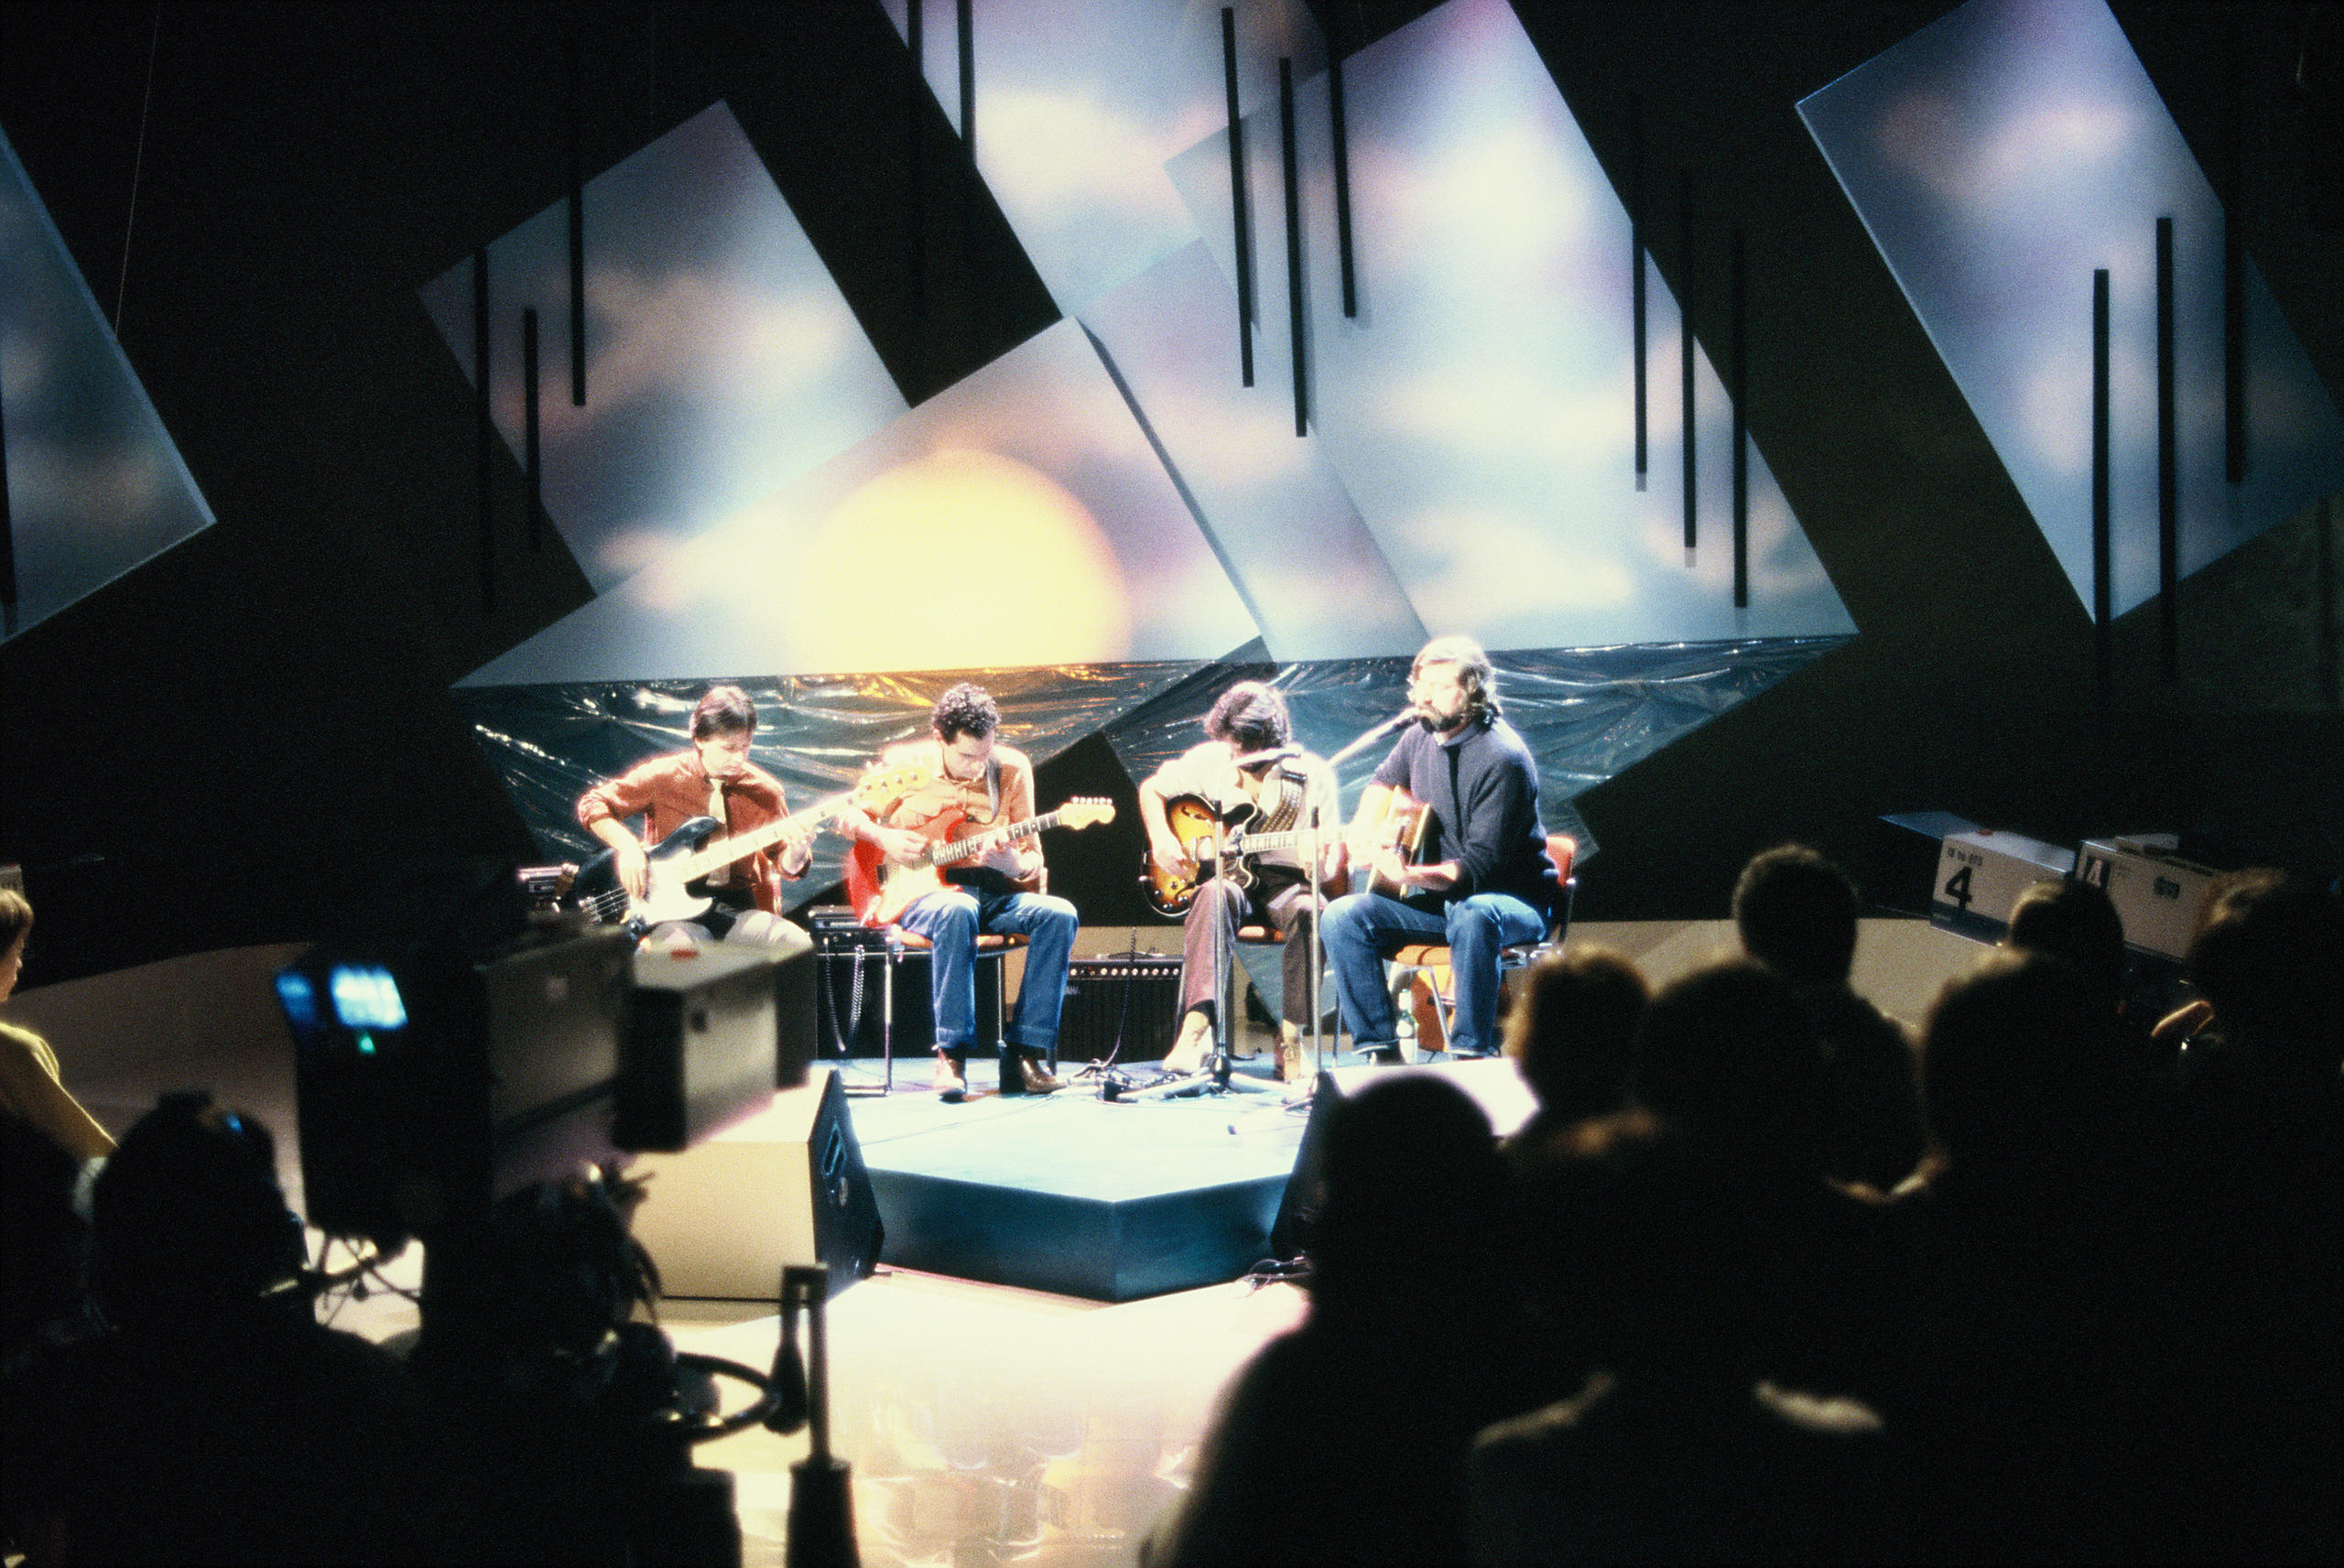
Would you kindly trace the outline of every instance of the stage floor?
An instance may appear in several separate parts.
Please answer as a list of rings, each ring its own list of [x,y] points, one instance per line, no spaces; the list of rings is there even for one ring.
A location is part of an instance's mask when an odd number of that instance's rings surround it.
[[[897,1062],[894,1093],[851,1098],[850,1112],[887,1233],[882,1260],[903,1268],[1117,1303],[1236,1279],[1269,1254],[1269,1233],[1300,1145],[1308,1103],[1270,1078],[1268,1057],[1237,1063],[1228,1092],[1202,1092],[1193,1078],[1173,1086],[1189,1092],[1104,1099],[1096,1078],[1070,1077],[1066,1087],[1047,1096],[998,1095],[993,1061],[971,1060],[969,1098],[947,1105],[928,1085],[929,1061]],[[848,1087],[877,1086],[879,1063],[856,1061],[843,1069]],[[1157,1079],[1152,1065],[1123,1076],[1141,1086]]]

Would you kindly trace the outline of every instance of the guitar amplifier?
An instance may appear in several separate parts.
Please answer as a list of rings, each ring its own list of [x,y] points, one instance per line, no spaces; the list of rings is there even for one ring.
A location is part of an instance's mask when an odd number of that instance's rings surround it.
[[[928,954],[907,951],[891,971],[883,931],[863,925],[844,906],[820,906],[799,912],[815,943],[819,985],[816,1033],[816,1059],[881,1055],[885,993],[891,972],[895,985],[895,1032],[898,1053],[925,1054],[933,1034]]]
[[[1141,955],[1072,959],[1061,1022],[1058,1059],[1064,1065],[1112,1059],[1123,1063],[1161,1060],[1177,1039],[1180,1020],[1180,957],[1173,955]]]

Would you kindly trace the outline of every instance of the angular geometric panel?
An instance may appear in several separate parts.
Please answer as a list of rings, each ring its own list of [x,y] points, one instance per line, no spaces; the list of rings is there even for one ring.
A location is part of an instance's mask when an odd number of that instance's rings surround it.
[[[0,135],[0,393],[16,603],[0,629],[0,638],[14,637],[210,524],[215,520],[5,135]]]
[[[489,244],[492,415],[517,462],[525,452],[523,310],[539,315],[540,449],[546,513],[598,591],[899,417],[907,405],[726,104],[719,102],[584,185],[588,403],[571,405],[568,200],[558,201]],[[421,288],[422,302],[467,378],[475,382],[473,264],[467,259]]]
[[[691,680],[722,669],[808,673],[1214,659],[1256,637],[1257,629],[1080,325],[1062,320],[802,479],[750,505],[470,676],[462,684]]]
[[[1346,60],[1344,77],[1360,314],[1342,316],[1325,79],[1297,82],[1296,110],[1307,278],[1305,353],[1316,438],[1427,628],[1471,632],[1492,649],[1842,634],[1854,629],[1753,443],[1749,464],[1750,607],[1731,605],[1731,407],[1707,355],[1696,353],[1698,551],[1688,562],[1683,542],[1677,308],[1648,265],[1649,488],[1639,492],[1633,470],[1634,376],[1629,217],[1505,0],[1453,0]],[[1247,187],[1255,225],[1256,370],[1261,384],[1290,399],[1291,360],[1280,117],[1275,105],[1246,119]],[[1225,275],[1235,277],[1225,132],[1181,154],[1170,169]]]
[[[1201,243],[1195,243],[1091,303],[1080,319],[1100,343],[1259,623],[1270,657],[1278,661],[1412,653],[1427,640],[1425,628],[1316,441],[1294,438],[1289,400],[1278,389],[1242,386],[1232,290]]]
[[[2243,483],[2227,482],[2222,274],[2224,209],[2103,0],[1973,0],[1802,102],[1799,111],[2086,607],[2092,598],[2093,271],[2111,273],[2111,603],[2119,615],[2158,592],[2156,223],[2173,219],[2180,569],[2186,576],[2344,482],[2344,429],[2333,400],[2251,262],[2245,276],[2248,465]]]
[[[1082,311],[1101,294],[1197,238],[1196,225],[1163,171],[1169,157],[1228,119],[1221,7],[1182,0],[1085,0],[1080,5],[1036,4],[1035,0],[971,0],[976,166],[1055,300],[1069,314]],[[1251,0],[1235,9],[1240,103],[1248,109],[1276,99],[1278,58],[1286,57],[1306,73],[1322,69],[1324,50],[1318,27],[1305,0]],[[960,63],[955,6],[928,0],[923,8],[922,60],[926,79],[950,122],[960,128]],[[900,34],[908,27],[906,0],[882,0]]]

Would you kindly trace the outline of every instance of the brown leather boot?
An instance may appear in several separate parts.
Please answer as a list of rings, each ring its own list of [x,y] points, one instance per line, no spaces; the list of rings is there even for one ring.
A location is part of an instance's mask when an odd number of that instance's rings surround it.
[[[1051,1093],[1063,1087],[1063,1081],[1048,1073],[1042,1064],[1039,1052],[1028,1047],[1015,1046],[1004,1044],[1002,1050],[1001,1092],[1005,1095],[1021,1093],[1036,1095]]]
[[[937,1062],[932,1076],[932,1085],[944,1103],[960,1103],[965,1099],[967,1088],[963,1053],[939,1047],[935,1052]]]

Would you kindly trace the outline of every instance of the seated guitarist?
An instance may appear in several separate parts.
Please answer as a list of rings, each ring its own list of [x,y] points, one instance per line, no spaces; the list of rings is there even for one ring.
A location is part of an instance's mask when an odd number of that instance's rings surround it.
[[[784,816],[783,789],[774,777],[747,760],[757,719],[753,699],[738,687],[718,686],[704,693],[690,712],[691,750],[646,760],[622,775],[586,791],[577,805],[578,820],[613,851],[613,871],[631,898],[641,900],[647,886],[646,844],[655,846],[693,816],[713,816],[729,834],[747,832]],[[773,854],[762,849],[711,872],[705,882],[715,902],[691,924],[667,923],[651,934],[656,940],[684,936],[761,943],[788,951],[811,950],[808,934],[778,915],[780,882],[802,876],[809,860],[812,828],[804,836],[787,840]],[[646,819],[644,838],[638,839],[626,822],[640,813]]]
[[[1316,821],[1327,829],[1322,869],[1339,871],[1343,851],[1333,774],[1323,761],[1290,745],[1291,723],[1285,697],[1265,683],[1248,681],[1233,686],[1217,700],[1203,722],[1208,739],[1162,765],[1138,790],[1140,810],[1156,865],[1177,881],[1187,881],[1197,871],[1167,812],[1167,803],[1186,797],[1202,803],[1224,829],[1273,833],[1302,829]],[[1248,919],[1271,924],[1286,936],[1278,1076],[1284,1081],[1300,1080],[1302,1032],[1309,1017],[1312,903],[1306,889],[1305,849],[1286,847],[1246,858],[1251,885],[1208,872],[1185,915],[1181,1032],[1163,1065],[1167,1072],[1195,1072],[1206,1059],[1217,1009],[1226,1003],[1213,995],[1217,965],[1227,965],[1239,925]]]
[[[1404,732],[1364,791],[1349,836],[1355,886],[1364,866],[1398,886],[1397,896],[1378,891],[1353,893],[1330,904],[1324,920],[1324,945],[1336,978],[1343,1019],[1356,1049],[1397,1060],[1397,1024],[1382,963],[1384,954],[1414,942],[1445,943],[1451,949],[1455,993],[1449,1047],[1460,1058],[1489,1054],[1500,1048],[1495,1028],[1502,946],[1537,941],[1547,928],[1557,881],[1539,816],[1537,768],[1523,739],[1501,716],[1492,664],[1478,643],[1460,635],[1427,643],[1413,662],[1408,693],[1418,724]],[[1414,864],[1381,846],[1376,831],[1399,789],[1429,807],[1429,819]]]
[[[1056,1043],[1078,916],[1069,902],[1039,893],[1045,861],[1037,839],[1030,835],[1013,838],[1004,829],[1036,816],[1033,762],[1020,751],[997,742],[1001,714],[994,700],[981,687],[963,682],[944,692],[931,710],[931,738],[892,746],[878,759],[873,775],[916,765],[926,780],[890,799],[841,810],[840,828],[882,851],[889,867],[924,867],[931,838],[917,828],[957,808],[967,822],[992,828],[978,860],[943,873],[947,885],[921,895],[895,914],[895,925],[931,943],[930,976],[937,1058],[934,1084],[948,1101],[965,1097],[965,1059],[975,1032],[974,953],[979,932],[1021,934],[1029,938],[1019,997],[1004,1032],[1000,1081],[1003,1093],[1048,1093],[1063,1086],[1041,1064]]]

